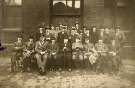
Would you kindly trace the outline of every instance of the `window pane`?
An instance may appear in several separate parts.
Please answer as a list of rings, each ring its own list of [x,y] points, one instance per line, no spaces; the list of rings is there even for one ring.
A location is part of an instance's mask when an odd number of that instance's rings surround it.
[[[5,0],[6,5],[22,5],[22,0]]]
[[[75,8],[80,8],[80,1],[78,1],[76,0],[75,3]]]
[[[54,15],[80,15],[80,8],[81,4],[80,0],[53,0],[53,4],[52,2],[53,6],[53,10],[52,10]]]
[[[68,7],[72,7],[72,1],[67,1],[67,5]]]

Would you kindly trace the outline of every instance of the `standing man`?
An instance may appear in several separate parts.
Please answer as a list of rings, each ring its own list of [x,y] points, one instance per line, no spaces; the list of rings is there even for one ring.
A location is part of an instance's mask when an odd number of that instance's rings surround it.
[[[59,47],[62,47],[64,43],[64,39],[67,39],[68,38],[67,27],[68,26],[66,26],[62,28],[62,31],[58,33],[57,40],[57,44],[58,42]]]
[[[57,39],[58,47],[59,47],[58,52],[58,58],[59,66],[59,70],[63,70],[62,69],[64,65],[64,58],[63,60],[64,56],[63,51],[64,44],[64,40],[67,39],[68,39],[67,26],[63,26],[62,29],[62,31],[58,33]]]
[[[46,72],[46,65],[48,57],[48,55],[49,51],[48,53],[49,48],[48,45],[49,47],[49,42],[45,40],[45,38],[43,34],[40,38],[40,40],[36,42],[35,50],[36,52],[36,56],[35,54],[37,61],[38,66],[40,73],[41,74],[47,73]]]
[[[103,28],[101,28],[99,32],[99,36],[98,34],[99,37],[97,37],[105,43],[105,29]]]
[[[111,33],[109,28],[105,28],[104,38],[104,42],[105,44],[110,45],[111,43],[112,38]]]
[[[76,23],[75,26],[76,31],[77,31],[80,35],[81,31],[79,23]]]
[[[91,38],[91,42],[94,44],[96,44],[98,41],[98,36],[99,38],[96,27],[93,27],[90,33]]]
[[[36,33],[35,40],[37,41],[41,39],[39,38],[43,35],[45,35],[45,29],[40,27],[39,29],[38,27],[38,32]]]
[[[114,39],[110,42],[112,43],[109,45],[109,58],[112,63],[110,63],[110,69],[113,71],[119,71],[120,67],[122,63],[119,53],[119,45],[117,45],[115,40]]]
[[[121,47],[124,45],[125,35],[120,29],[120,27],[118,27],[116,28],[115,39],[117,44]]]

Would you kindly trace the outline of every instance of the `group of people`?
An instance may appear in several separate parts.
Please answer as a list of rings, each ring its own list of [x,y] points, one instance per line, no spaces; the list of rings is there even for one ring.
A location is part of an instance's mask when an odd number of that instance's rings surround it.
[[[56,27],[52,26],[50,28],[40,27],[37,29],[39,30],[34,36],[30,35],[27,42],[24,43],[22,36],[18,36],[17,41],[14,43],[13,54],[11,61],[12,62],[11,67],[12,71],[16,71],[17,67],[21,68],[21,70],[26,71],[30,71],[33,67],[37,65],[39,73],[44,74],[46,74],[47,70],[57,70],[61,71],[62,70],[66,70],[70,71],[74,69],[86,68],[90,68],[94,71],[102,72],[103,73],[109,70],[109,72],[114,71],[118,71],[120,67],[121,61],[121,59],[119,53],[124,43],[125,37],[124,33],[120,30],[120,26],[115,29],[104,28],[98,29],[95,27],[91,28],[93,29],[88,29],[85,25],[82,29],[78,23],[73,26],[74,27],[69,27],[65,25],[60,24],[60,25]]]

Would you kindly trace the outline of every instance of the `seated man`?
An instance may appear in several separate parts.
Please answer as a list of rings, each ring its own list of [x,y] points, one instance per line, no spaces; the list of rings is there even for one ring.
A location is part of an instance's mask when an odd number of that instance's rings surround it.
[[[103,40],[99,40],[98,43],[95,44],[95,48],[99,56],[98,59],[98,66],[99,70],[103,72],[104,73],[106,69],[107,65],[107,59],[108,53],[107,55],[108,50],[108,46],[107,45],[103,43]]]
[[[11,63],[11,69],[12,71],[19,70],[20,67],[22,71],[23,65],[22,66],[23,59],[23,55],[24,43],[22,41],[22,36],[19,35],[16,42],[14,43],[13,54],[13,58],[12,56],[11,61],[12,65]],[[18,69],[18,67],[19,67],[19,68]]]
[[[49,67],[50,68],[53,70],[55,70],[57,67],[57,63],[56,65],[57,60],[58,48],[58,46],[56,42],[55,38],[52,38],[50,48],[50,54]]]
[[[45,38],[43,34],[40,38],[40,40],[36,42],[35,50],[36,52],[36,56],[35,54],[37,61],[38,67],[40,71],[41,74],[47,73],[46,72],[45,68],[46,70],[46,66],[48,55],[48,51],[49,47],[47,46],[49,46],[49,42],[45,40]]]
[[[82,62],[84,60],[83,53],[84,47],[82,43],[79,38],[76,38],[75,44],[74,42],[72,45],[72,59],[75,61],[73,62],[80,61]],[[75,63],[75,65],[79,65],[76,63]],[[82,63],[80,64],[81,66],[82,68]],[[78,66],[74,66],[76,67]]]
[[[96,70],[94,68],[95,66],[94,65],[96,64],[97,56],[98,56],[95,49],[94,45],[91,43],[90,43],[88,38],[86,38],[85,40],[84,49],[85,47],[84,57],[85,61],[86,59],[89,60],[89,61],[91,65],[93,70]]]
[[[23,60],[24,64],[24,71],[30,71],[31,66],[31,62],[34,58],[35,52],[35,47],[34,38],[33,37],[29,37],[29,41],[27,42],[26,42],[24,50],[24,62]]]
[[[106,44],[102,42],[104,41],[102,39],[97,41],[99,42],[95,44],[95,48],[98,53],[103,56],[105,56],[108,50],[108,48]]]

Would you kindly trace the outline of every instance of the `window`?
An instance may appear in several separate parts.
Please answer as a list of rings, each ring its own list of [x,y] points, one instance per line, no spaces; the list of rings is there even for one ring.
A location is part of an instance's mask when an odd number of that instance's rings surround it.
[[[81,8],[81,0],[52,0],[52,4],[51,2],[52,6],[51,4],[52,8],[52,14],[55,15],[80,15],[81,10],[80,12]]]
[[[13,5],[18,6],[22,5],[22,0],[4,0],[5,4],[11,6],[15,6]]]

